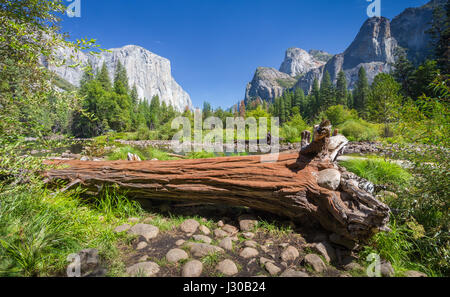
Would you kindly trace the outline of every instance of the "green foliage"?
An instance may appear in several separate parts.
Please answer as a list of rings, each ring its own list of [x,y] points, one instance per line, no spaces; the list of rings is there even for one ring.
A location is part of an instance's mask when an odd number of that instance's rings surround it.
[[[319,105],[321,110],[324,110],[333,105],[336,103],[335,90],[333,83],[332,83],[330,75],[328,71],[326,71],[322,80],[322,82],[320,88],[320,103]]]
[[[410,174],[404,169],[399,165],[391,161],[386,160],[377,158],[363,159],[359,159],[355,158],[350,160],[340,162],[340,164],[349,170],[357,175],[366,179],[376,184],[382,185],[389,184],[399,186],[403,186],[407,185],[411,178],[411,174]]]
[[[334,126],[339,126],[345,122],[349,120],[356,120],[358,119],[358,115],[356,111],[347,109],[345,106],[341,105],[336,105],[330,107],[325,111],[319,115],[319,118],[325,118],[329,119]]]
[[[299,142],[301,139],[301,134],[304,130],[308,130],[309,128],[307,124],[305,123],[300,114],[295,114],[290,120],[290,121],[284,124],[281,130],[281,137],[285,139],[287,141],[291,143]]]
[[[369,118],[376,122],[384,124],[385,130],[384,137],[389,137],[390,125],[395,122],[398,122],[399,118],[399,114],[402,98],[399,94],[400,88],[401,87],[390,74],[381,73],[376,76],[369,92],[368,100],[366,108]]]
[[[354,108],[358,111],[360,115],[364,115],[365,113],[365,108],[368,100],[369,92],[369,85],[365,68],[364,67],[360,67],[358,74],[358,78],[353,94],[353,108]]]
[[[380,129],[377,125],[371,124],[361,119],[355,120],[349,120],[345,122],[339,127],[341,133],[345,136],[351,141],[372,141],[381,135]]]
[[[400,270],[413,269],[425,272],[430,276],[447,276],[450,272],[449,212],[450,206],[448,196],[450,190],[449,161],[449,153],[447,148],[435,146],[422,147],[419,151],[415,146],[402,145],[394,153],[394,157],[411,162],[412,166],[410,170],[413,175],[407,190],[397,192],[398,198],[392,197],[387,203],[395,213],[395,217],[391,224],[392,233],[380,233],[373,240],[368,249],[374,251],[391,260]]]
[[[112,160],[110,161],[117,160],[127,160],[128,154],[128,153],[135,154],[141,158],[141,160],[145,160],[144,154],[139,150],[135,148],[128,146],[124,146],[126,147],[120,147],[115,150],[108,156],[108,160]]]

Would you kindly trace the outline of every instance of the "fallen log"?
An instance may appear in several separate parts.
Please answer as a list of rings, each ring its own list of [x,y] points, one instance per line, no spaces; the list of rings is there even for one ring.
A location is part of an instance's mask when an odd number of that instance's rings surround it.
[[[208,159],[164,161],[145,161],[141,162],[129,161],[100,162],[66,161],[49,161],[48,164],[65,166],[61,168],[55,168],[44,173],[48,183],[53,185],[58,179],[82,187],[91,193],[99,193],[104,186],[115,186],[121,191],[134,198],[165,199],[200,203],[223,203],[238,206],[245,206],[296,219],[312,219],[318,222],[327,230],[354,241],[364,241],[380,230],[388,230],[386,226],[389,219],[389,207],[375,199],[373,195],[358,187],[357,182],[352,179],[352,175],[341,168],[339,172],[334,160],[338,154],[337,149],[342,150],[342,143],[336,143],[337,139],[331,137],[331,125],[326,121],[314,129],[313,141],[309,143],[309,133],[303,133],[308,139],[302,139],[303,146],[300,153],[280,154],[276,163],[261,163],[261,156],[227,157]],[[337,185],[329,187],[327,183],[318,184],[324,172],[339,173]]]

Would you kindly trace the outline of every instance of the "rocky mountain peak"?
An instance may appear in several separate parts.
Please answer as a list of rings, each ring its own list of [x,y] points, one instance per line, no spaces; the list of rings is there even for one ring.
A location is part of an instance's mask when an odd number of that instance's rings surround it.
[[[353,42],[344,53],[344,60],[343,69],[350,69],[355,67],[362,63],[380,62],[389,63],[394,63],[394,51],[397,46],[397,42],[391,34],[391,29],[390,22],[387,18],[381,17],[374,17],[368,19],[363,25]]]
[[[176,108],[177,110],[183,111],[187,105],[192,109],[192,103],[190,97],[173,78],[171,72],[171,64],[169,60],[155,54],[140,46],[134,45],[127,45],[120,48],[114,48],[97,55],[92,55],[82,52],[75,53],[71,50],[66,48],[61,48],[56,51],[56,56],[62,59],[69,59],[68,64],[61,67],[48,66],[50,70],[54,72],[63,79],[75,86],[79,86],[83,73],[82,67],[69,67],[69,65],[77,63],[68,58],[71,54],[75,54],[75,60],[84,65],[91,64],[95,70],[101,68],[104,62],[107,67],[111,80],[114,76],[115,70],[119,62],[124,66],[127,72],[130,87],[136,86],[140,98],[150,100],[155,96],[159,96],[161,101]]]
[[[299,48],[289,48],[286,52],[284,60],[280,67],[280,71],[288,74],[294,77],[296,76],[303,75],[312,69],[317,68],[325,64],[325,62],[317,59],[304,50]]]

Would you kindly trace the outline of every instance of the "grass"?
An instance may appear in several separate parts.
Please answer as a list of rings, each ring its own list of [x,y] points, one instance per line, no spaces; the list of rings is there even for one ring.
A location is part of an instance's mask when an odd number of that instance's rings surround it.
[[[117,160],[127,160],[128,153],[136,154],[142,160],[149,160],[156,159],[165,161],[166,160],[174,160],[178,158],[170,157],[168,153],[158,149],[150,147],[146,148],[142,148],[142,149],[129,146],[123,146],[118,148],[108,155],[108,160],[114,161]]]
[[[348,170],[354,173],[359,176],[364,178],[370,181],[375,184],[383,185],[388,184],[393,184],[401,186],[405,186],[409,182],[412,177],[410,173],[397,164],[380,158],[370,158],[368,159],[354,159],[340,162],[340,165],[344,166]]]
[[[109,267],[109,275],[114,275],[123,269],[123,265],[119,260],[119,252],[116,245],[126,235],[114,233],[113,229],[118,223],[125,222],[127,214],[138,214],[140,210],[137,205],[130,202],[124,197],[110,192],[102,196],[101,200],[94,204],[81,200],[77,191],[56,194],[42,188],[41,184],[36,181],[26,185],[12,187],[1,183],[0,199],[2,207],[0,209],[0,241],[2,248],[0,252],[0,276],[44,276],[65,275],[65,269],[68,255],[76,253],[85,248],[97,248],[103,263]]]
[[[282,236],[291,234],[293,231],[291,227],[292,226],[287,226],[280,224],[276,222],[270,222],[263,220],[260,220],[255,228],[255,230],[259,229],[269,233],[272,235],[280,237]]]

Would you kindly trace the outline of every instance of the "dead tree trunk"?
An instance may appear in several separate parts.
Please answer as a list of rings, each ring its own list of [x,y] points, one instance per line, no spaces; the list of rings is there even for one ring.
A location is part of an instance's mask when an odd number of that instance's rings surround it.
[[[50,184],[57,180],[67,181],[70,187],[79,185],[91,192],[98,193],[104,186],[115,185],[130,197],[211,203],[223,203],[239,206],[245,206],[297,219],[306,216],[319,222],[324,228],[354,241],[364,240],[380,230],[385,230],[389,217],[389,208],[377,200],[370,194],[360,189],[354,180],[345,178],[352,175],[343,173],[338,190],[332,190],[319,186],[317,179],[320,170],[337,168],[330,156],[335,156],[337,152],[329,151],[331,128],[328,121],[315,128],[313,142],[305,141],[305,145],[299,154],[281,154],[276,163],[261,163],[261,156],[229,157],[194,160],[156,161],[131,162],[127,161],[101,162],[66,161],[50,162],[55,165],[64,165],[64,168],[49,170],[44,174]],[[343,145],[334,145],[338,148],[342,149]]]

